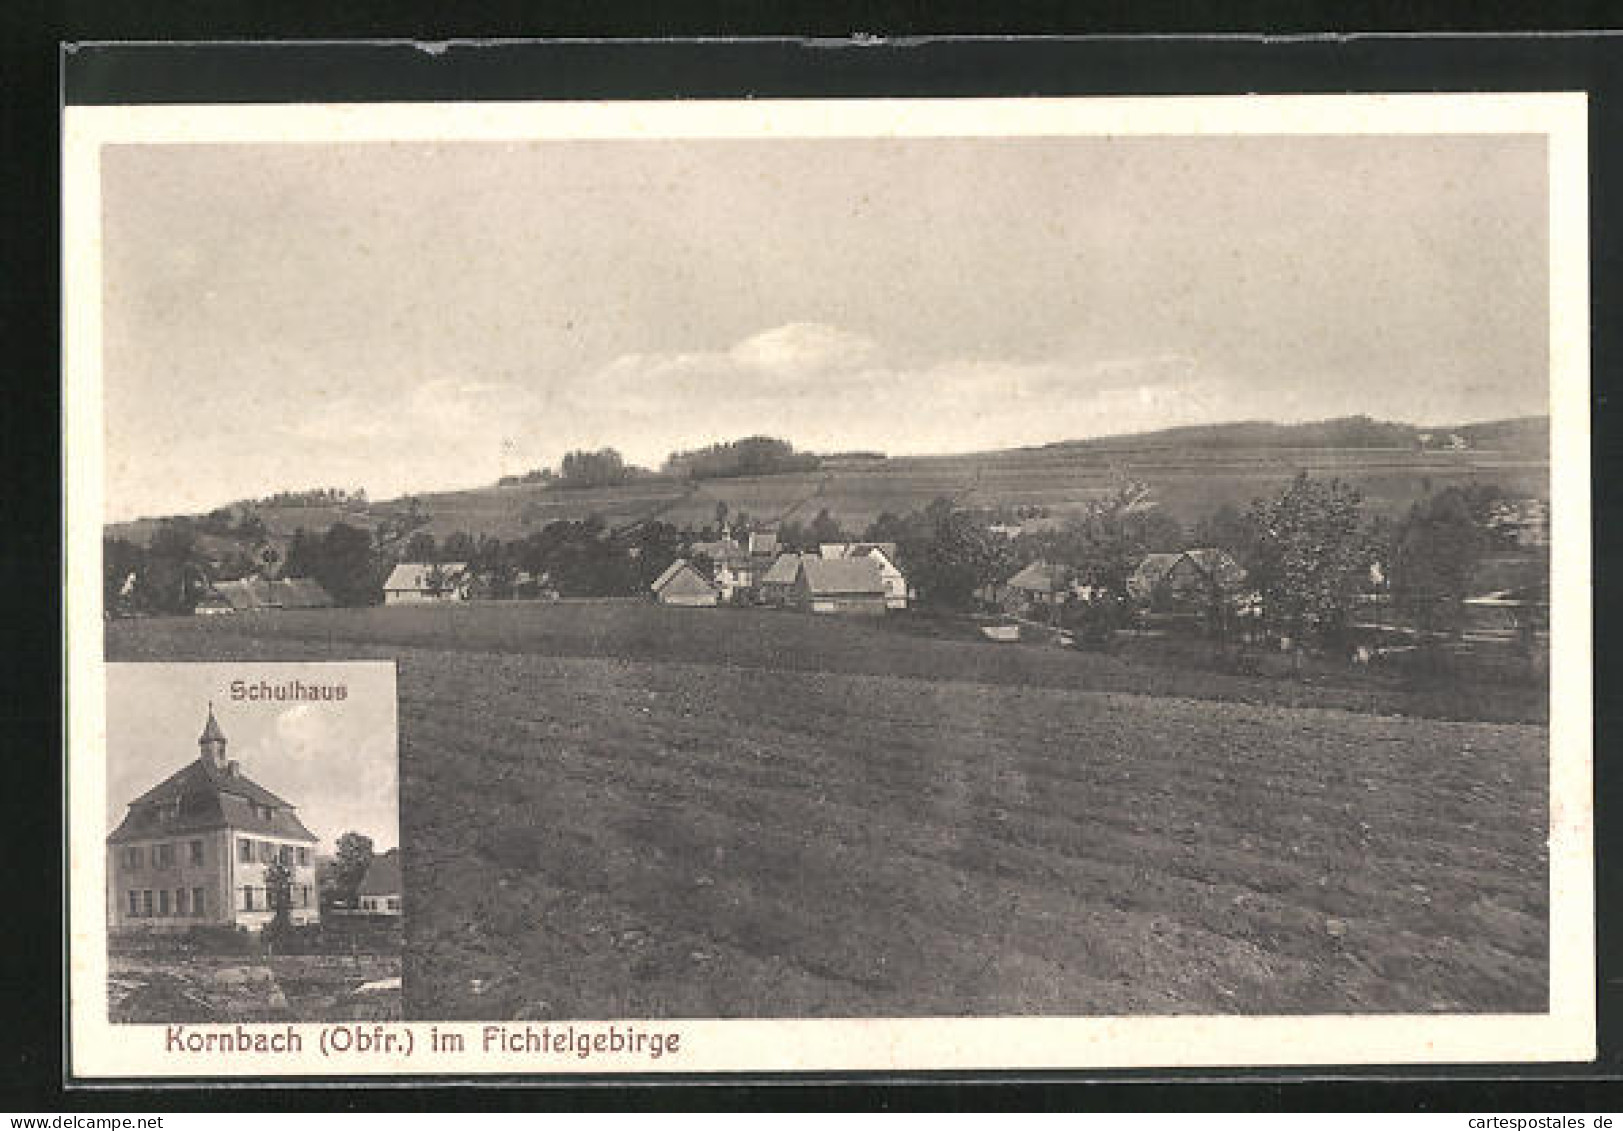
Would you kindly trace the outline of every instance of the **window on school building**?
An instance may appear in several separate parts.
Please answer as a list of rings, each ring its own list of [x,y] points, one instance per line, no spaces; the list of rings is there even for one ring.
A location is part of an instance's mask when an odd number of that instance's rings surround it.
[[[254,889],[250,886],[244,886],[242,889],[242,908],[245,910],[255,910],[254,895]]]
[[[259,858],[262,863],[270,863],[274,861],[275,857],[275,846],[269,842],[261,841],[259,844]]]
[[[124,850],[124,863],[127,870],[140,870],[143,862],[143,853],[140,847],[129,847]]]
[[[188,892],[186,888],[177,888],[175,891],[175,913],[182,916],[189,915]]]
[[[192,906],[194,916],[201,916],[205,914],[205,901],[204,888],[195,886],[192,890]]]
[[[163,889],[158,892],[158,914],[161,916],[166,916],[170,914],[170,893],[168,889]]]
[[[253,849],[252,842],[245,838],[239,838],[238,843],[238,858],[240,863],[253,863]]]
[[[153,912],[153,892],[150,890],[142,890],[142,907],[141,914],[146,917],[152,916]]]
[[[155,862],[155,867],[162,869],[172,868],[174,864],[174,844],[166,843],[154,846]]]
[[[132,917],[140,915],[140,905],[139,892],[131,888],[128,892],[129,913]]]
[[[401,902],[399,897],[389,897],[387,901],[389,911],[399,911],[401,906]]]
[[[189,844],[189,855],[190,863],[194,865],[200,865],[204,863],[204,842],[201,840],[192,840]]]
[[[299,847],[296,852],[297,862],[299,866],[307,866],[309,862],[307,847]]]
[[[308,885],[300,885],[299,891],[300,893],[300,906],[307,908],[310,904],[310,889]]]

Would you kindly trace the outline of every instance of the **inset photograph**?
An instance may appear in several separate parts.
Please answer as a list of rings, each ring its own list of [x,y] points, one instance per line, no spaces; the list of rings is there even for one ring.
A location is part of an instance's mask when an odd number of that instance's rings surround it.
[[[386,663],[162,664],[108,664],[107,848],[108,1008],[113,1023],[399,1020],[404,902],[400,856],[394,666]]]

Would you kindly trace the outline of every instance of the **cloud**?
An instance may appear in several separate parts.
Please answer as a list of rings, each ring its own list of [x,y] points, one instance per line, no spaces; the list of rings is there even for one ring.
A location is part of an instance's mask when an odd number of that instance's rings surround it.
[[[790,382],[814,378],[825,378],[861,372],[877,363],[880,355],[878,344],[862,335],[822,323],[796,322],[758,333],[742,340],[725,352],[735,365],[771,380]]]
[[[1098,356],[1072,346],[1024,358],[977,356],[908,357],[855,330],[816,321],[793,321],[706,350],[626,352],[571,378],[527,386],[513,381],[442,377],[421,381],[386,405],[339,399],[295,428],[311,444],[346,444],[391,462],[410,452],[410,467],[458,463],[466,477],[501,474],[554,463],[570,448],[612,445],[634,462],[657,466],[669,452],[753,433],[779,435],[807,449],[876,448],[893,452],[976,450],[1205,421],[1234,402],[1194,356],[1172,350]]]

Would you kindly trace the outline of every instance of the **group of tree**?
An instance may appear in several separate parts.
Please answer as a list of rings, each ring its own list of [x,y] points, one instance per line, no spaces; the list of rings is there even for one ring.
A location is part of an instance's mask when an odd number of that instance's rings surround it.
[[[645,469],[627,464],[619,452],[612,448],[606,447],[595,451],[579,450],[569,452],[563,457],[555,481],[557,486],[568,489],[578,489],[620,486],[639,478],[646,478],[650,473]]]
[[[121,537],[103,538],[104,607],[155,614],[190,612],[200,597],[208,591],[217,567],[200,546],[196,524],[188,518],[161,521],[146,545]]]
[[[664,474],[676,478],[700,480],[779,474],[817,470],[821,463],[818,456],[808,453],[798,453],[788,441],[758,434],[734,441],[713,444],[703,449],[671,453],[663,465]]]
[[[309,577],[315,579],[339,605],[355,606],[375,603],[381,598],[382,584],[392,564],[380,553],[373,534],[364,528],[341,522],[333,523],[323,534],[313,534],[301,528],[295,531],[288,545],[282,573],[290,577]]]
[[[498,479],[498,486],[505,487],[539,484],[543,485],[552,483],[557,477],[551,468],[538,468],[519,474],[504,475]]]
[[[284,507],[357,506],[368,505],[368,495],[364,487],[351,490],[340,487],[323,487],[297,491],[283,491],[252,501],[253,505]]]
[[[1260,629],[1269,636],[1308,643],[1337,640],[1366,603],[1390,607],[1395,618],[1427,633],[1458,629],[1481,554],[1513,546],[1502,519],[1505,493],[1493,485],[1451,487],[1419,500],[1397,521],[1367,514],[1361,491],[1343,480],[1301,474],[1272,494],[1255,499],[1246,511],[1225,503],[1186,531],[1154,501],[1144,485],[1126,481],[1052,527],[1005,539],[993,533],[989,516],[959,509],[944,498],[908,515],[883,514],[862,534],[865,540],[896,542],[901,565],[924,608],[961,609],[975,605],[983,588],[1001,583],[1026,564],[1039,560],[1057,567],[1088,596],[1090,611],[1103,608],[1118,614],[1130,604],[1128,580],[1147,554],[1199,547],[1226,549],[1244,570],[1244,583],[1214,581],[1210,599],[1219,624],[1242,602],[1260,616]]]

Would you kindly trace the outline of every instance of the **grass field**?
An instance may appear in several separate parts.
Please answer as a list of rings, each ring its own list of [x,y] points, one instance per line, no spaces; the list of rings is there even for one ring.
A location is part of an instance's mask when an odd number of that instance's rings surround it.
[[[402,823],[408,905],[405,1014],[425,1018],[1414,1011],[1543,1011],[1547,993],[1547,731],[1543,726],[1412,717],[1440,712],[1394,688],[1293,685],[1098,656],[770,612],[665,609],[646,605],[566,604],[359,610],[109,624],[108,659],[397,659],[400,683]]]
[[[849,530],[861,530],[883,511],[904,514],[945,496],[966,506],[1041,505],[1060,515],[1079,508],[1111,488],[1122,472],[1144,480],[1174,519],[1191,526],[1226,503],[1245,510],[1252,499],[1275,492],[1300,471],[1347,479],[1364,490],[1371,513],[1399,514],[1427,491],[1471,483],[1490,483],[1539,496],[1547,492],[1548,460],[1506,453],[1415,452],[1377,449],[1275,449],[1171,452],[1163,450],[1098,452],[1042,449],[952,456],[898,458],[860,468],[708,481],[690,493],[680,484],[656,481],[615,489],[572,491],[520,486],[423,495],[422,506],[433,518],[428,530],[442,536],[458,530],[517,538],[556,519],[579,519],[596,512],[615,524],[654,514],[675,525],[697,528],[714,521],[717,502],[766,524],[791,519],[807,523],[824,507]]]
[[[613,489],[560,490],[533,484],[426,493],[419,497],[429,533],[441,538],[458,531],[510,540],[524,537],[551,522],[600,515],[612,526],[652,517],[695,530],[714,521],[717,503],[768,525],[790,518],[805,524],[824,507],[849,530],[860,531],[884,510],[903,515],[943,496],[970,507],[1043,506],[1058,516],[1076,510],[1109,489],[1123,472],[1147,483],[1171,516],[1190,527],[1226,503],[1244,510],[1253,499],[1275,492],[1300,471],[1346,479],[1364,491],[1369,512],[1396,516],[1428,491],[1473,483],[1493,483],[1511,491],[1543,496],[1548,492],[1548,459],[1538,454],[1486,451],[1421,453],[1394,449],[1089,449],[1054,448],[892,459],[863,466],[772,476],[707,481],[697,486],[669,480],[648,480]],[[370,528],[405,511],[399,499],[362,508],[261,506],[259,513],[275,536],[287,538],[298,528],[320,532],[336,520]],[[143,520],[109,526],[110,534],[146,542],[157,523]]]

